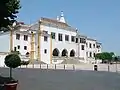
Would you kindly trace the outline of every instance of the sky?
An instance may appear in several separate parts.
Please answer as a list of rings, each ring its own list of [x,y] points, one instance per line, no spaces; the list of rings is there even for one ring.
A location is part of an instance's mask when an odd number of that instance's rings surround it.
[[[39,20],[41,18],[39,17],[44,17],[56,19],[57,16],[60,15],[60,11],[63,11],[64,13],[65,18],[68,24],[76,28],[78,28],[80,33],[84,35],[86,35],[92,38],[96,39],[100,42],[101,42],[103,47],[103,51],[114,52],[118,55],[120,55],[120,33],[120,0],[20,0],[22,8],[20,9],[17,20],[25,22],[26,24],[30,24],[35,22]]]

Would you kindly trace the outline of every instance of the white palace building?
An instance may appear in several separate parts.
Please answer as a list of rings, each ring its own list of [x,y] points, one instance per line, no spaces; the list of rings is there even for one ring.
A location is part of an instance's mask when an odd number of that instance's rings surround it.
[[[67,23],[64,17],[63,13],[62,11],[60,17],[57,17],[57,19],[42,18],[36,23],[31,25],[27,25],[23,23],[17,23],[17,25],[13,28],[11,28],[11,31],[2,31],[0,34],[0,65],[3,66],[4,64],[4,59],[7,54],[11,52],[9,51],[19,51],[21,59],[24,60],[30,60],[32,64],[33,63],[37,63],[56,64],[64,64],[66,63],[71,64],[86,63],[90,63],[95,62],[95,58],[94,57],[96,53],[100,53],[102,48],[102,45],[96,40],[80,34],[78,29],[74,28]]]

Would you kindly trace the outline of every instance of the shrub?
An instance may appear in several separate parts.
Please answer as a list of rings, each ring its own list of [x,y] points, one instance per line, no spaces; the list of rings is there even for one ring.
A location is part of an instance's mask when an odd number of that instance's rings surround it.
[[[5,59],[5,65],[10,68],[10,77],[12,77],[12,68],[16,68],[21,65],[21,61],[20,57],[16,54],[10,54],[6,56]]]

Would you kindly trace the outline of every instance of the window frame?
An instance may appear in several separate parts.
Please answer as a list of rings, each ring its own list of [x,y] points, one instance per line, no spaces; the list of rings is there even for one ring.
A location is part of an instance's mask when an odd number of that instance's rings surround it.
[[[85,45],[81,45],[81,50],[85,50]]]
[[[56,33],[55,32],[51,32],[51,37],[52,39],[56,39]]]
[[[75,42],[75,36],[71,36],[71,42]]]
[[[24,35],[24,41],[28,41],[28,35]]]
[[[63,41],[63,34],[59,33],[58,34],[58,41]]]
[[[47,54],[47,49],[44,49],[44,54]]]
[[[69,41],[69,35],[65,35],[65,41]]]
[[[48,40],[48,36],[44,36],[44,41],[47,42]]]
[[[27,50],[27,46],[24,46],[24,50]]]
[[[20,34],[16,33],[16,40],[20,40]]]

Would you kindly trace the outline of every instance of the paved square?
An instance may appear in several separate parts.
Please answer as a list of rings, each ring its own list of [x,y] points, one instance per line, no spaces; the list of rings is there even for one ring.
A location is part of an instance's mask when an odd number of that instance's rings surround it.
[[[103,72],[85,71],[74,71],[54,70],[49,70],[31,69],[14,69],[13,72],[13,76],[17,79],[19,80],[18,90],[120,90],[120,74],[107,72]],[[8,76],[9,71],[6,69],[0,68],[0,74],[6,76]]]

